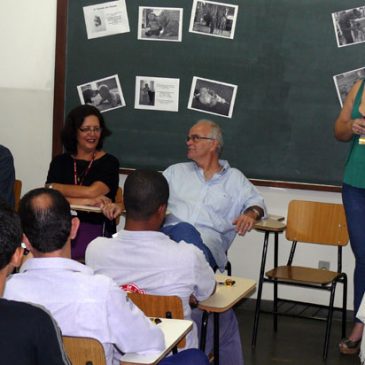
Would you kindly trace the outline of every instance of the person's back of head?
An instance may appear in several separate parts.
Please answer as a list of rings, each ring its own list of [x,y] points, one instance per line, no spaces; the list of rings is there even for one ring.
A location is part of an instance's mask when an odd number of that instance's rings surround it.
[[[69,203],[60,192],[51,189],[43,188],[39,188],[30,191],[21,199],[19,207],[19,214],[24,233],[34,249],[41,253],[49,253],[63,248],[69,238],[71,227],[71,222],[72,218]]]
[[[167,205],[169,194],[169,189],[167,181],[163,175],[157,171],[145,170],[137,170],[130,174],[127,178],[124,185],[124,202],[126,210],[127,218],[138,220],[146,220],[152,216],[158,209],[161,205]]]
[[[4,202],[0,201],[0,270],[4,269],[11,261],[14,254],[18,248],[21,249],[22,231],[21,227],[20,220],[17,214],[9,207]]]

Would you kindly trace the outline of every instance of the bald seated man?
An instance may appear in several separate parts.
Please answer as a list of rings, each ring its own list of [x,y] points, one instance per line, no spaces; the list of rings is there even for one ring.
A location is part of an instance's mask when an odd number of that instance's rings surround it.
[[[24,249],[21,247],[22,237],[22,231],[19,218],[15,212],[8,207],[5,203],[0,203],[0,351],[2,360],[1,363],[15,365],[71,365],[64,351],[60,331],[50,314],[40,307],[29,304],[1,298],[6,284],[6,278],[20,264]]]
[[[134,305],[112,279],[103,275],[96,275],[91,268],[71,259],[71,240],[76,236],[79,225],[79,219],[71,215],[70,205],[61,193],[53,189],[41,188],[30,191],[21,199],[19,213],[24,233],[23,240],[33,256],[22,265],[20,273],[12,275],[7,284],[4,297],[43,305],[53,314],[64,335],[96,338],[104,345],[107,365],[119,365],[123,353],[135,353],[158,352],[164,349],[165,344],[163,332]],[[191,349],[166,358],[160,362],[161,365],[208,364],[208,358],[199,350]]]

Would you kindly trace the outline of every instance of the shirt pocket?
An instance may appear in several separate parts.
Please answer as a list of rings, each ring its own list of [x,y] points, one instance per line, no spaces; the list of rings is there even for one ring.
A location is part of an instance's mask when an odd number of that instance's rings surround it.
[[[229,219],[229,215],[234,208],[234,202],[232,197],[227,193],[213,188],[210,192],[206,195],[205,204],[208,210],[215,213],[219,218],[223,218],[225,220]]]

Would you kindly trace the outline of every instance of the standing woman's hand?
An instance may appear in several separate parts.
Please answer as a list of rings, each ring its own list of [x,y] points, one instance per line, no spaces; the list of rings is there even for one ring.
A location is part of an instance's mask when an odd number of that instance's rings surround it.
[[[357,93],[361,85],[362,80],[358,80],[351,89],[346,98],[342,109],[336,121],[335,126],[335,136],[337,140],[346,142],[351,140],[354,134],[358,135],[365,134],[365,119],[361,118],[353,119],[351,118],[354,101]]]
[[[365,118],[357,118],[359,119],[354,119],[352,122],[352,130],[353,134],[361,135],[365,135]]]

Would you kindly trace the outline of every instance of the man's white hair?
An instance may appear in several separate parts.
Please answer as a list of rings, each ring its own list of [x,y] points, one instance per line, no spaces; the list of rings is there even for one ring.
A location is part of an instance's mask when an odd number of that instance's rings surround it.
[[[214,138],[218,143],[218,147],[216,153],[217,151],[218,156],[220,156],[223,150],[224,141],[223,140],[222,130],[218,124],[210,120],[204,119],[198,121],[195,125],[202,124],[206,124],[210,126],[210,132],[208,136],[206,137]]]

